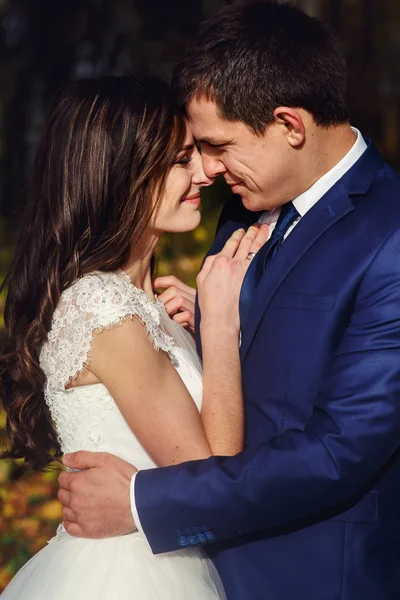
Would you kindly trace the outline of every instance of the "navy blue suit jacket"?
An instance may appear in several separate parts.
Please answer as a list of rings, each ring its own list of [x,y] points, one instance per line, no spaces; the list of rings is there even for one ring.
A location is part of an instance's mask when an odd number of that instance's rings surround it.
[[[176,549],[182,545],[209,542],[206,547],[220,571],[229,600],[398,600],[400,593],[400,179],[382,159],[371,142],[364,154],[336,185],[301,219],[266,270],[258,287],[243,335],[241,354],[246,417],[246,450],[232,458],[217,457],[167,468],[139,472],[136,482],[136,498],[141,523],[155,554]],[[218,252],[233,231],[256,220],[259,215],[245,210],[239,199],[227,204],[211,253]]]

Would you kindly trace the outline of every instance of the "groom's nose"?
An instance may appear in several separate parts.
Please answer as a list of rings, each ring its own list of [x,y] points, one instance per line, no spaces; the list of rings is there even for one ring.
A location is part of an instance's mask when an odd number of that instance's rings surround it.
[[[203,167],[204,172],[209,179],[215,179],[219,175],[225,174],[227,170],[221,159],[217,156],[209,154],[206,152],[202,151],[202,156],[201,154],[202,159]]]

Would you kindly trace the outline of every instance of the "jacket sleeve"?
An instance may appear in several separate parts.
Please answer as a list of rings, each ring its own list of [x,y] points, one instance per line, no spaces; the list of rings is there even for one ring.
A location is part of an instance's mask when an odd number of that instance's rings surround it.
[[[333,360],[323,388],[315,399],[313,415],[304,430],[288,430],[257,447],[248,449],[234,457],[216,457],[152,471],[142,471],[137,476],[136,497],[141,522],[154,553],[173,550],[182,545],[197,543],[193,537],[206,535],[208,541],[232,538],[241,534],[262,531],[268,532],[278,527],[288,527],[311,517],[323,520],[327,510],[341,513],[346,502],[355,504],[400,445],[400,231],[395,230],[376,254],[361,283],[352,315]]]

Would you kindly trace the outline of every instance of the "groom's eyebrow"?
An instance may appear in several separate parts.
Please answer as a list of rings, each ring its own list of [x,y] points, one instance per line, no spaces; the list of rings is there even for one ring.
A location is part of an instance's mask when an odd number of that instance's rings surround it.
[[[229,144],[232,143],[232,140],[224,141],[216,139],[210,138],[205,137],[205,138],[196,139],[199,144],[207,144],[213,146],[224,146]]]

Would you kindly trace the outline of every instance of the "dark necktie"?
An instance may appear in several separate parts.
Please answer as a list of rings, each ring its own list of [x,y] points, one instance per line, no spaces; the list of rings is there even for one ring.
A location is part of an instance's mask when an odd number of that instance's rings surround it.
[[[284,235],[299,215],[299,213],[291,201],[282,207],[278,220],[270,238],[259,251],[253,259],[248,269],[242,285],[239,302],[239,307],[241,327],[243,329],[248,317],[249,310],[258,284],[263,274],[266,264],[273,258],[283,242]]]

